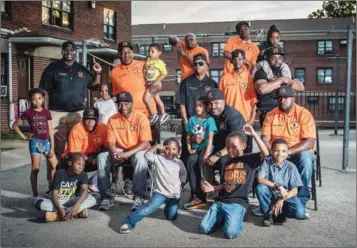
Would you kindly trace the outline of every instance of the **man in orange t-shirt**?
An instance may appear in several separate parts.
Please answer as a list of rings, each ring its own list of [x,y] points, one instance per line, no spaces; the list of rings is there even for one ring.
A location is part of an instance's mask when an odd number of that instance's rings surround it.
[[[314,119],[310,112],[306,109],[296,104],[295,103],[294,89],[286,85],[282,85],[277,91],[278,107],[268,113],[264,121],[262,131],[262,139],[270,151],[271,149],[271,143],[277,138],[285,139],[288,143],[289,149],[287,152],[290,157],[289,160],[296,165],[304,185],[299,190],[298,197],[305,206],[310,198],[309,185],[313,171],[312,152],[316,138],[316,129]]]
[[[224,48],[225,65],[223,73],[224,74],[231,72],[234,69],[231,63],[232,57],[232,52],[237,49],[241,49],[245,51],[246,58],[245,62],[249,65],[250,69],[252,75],[254,75],[256,68],[257,59],[260,52],[258,46],[250,40],[250,35],[249,24],[246,21],[240,22],[236,25],[236,30],[239,36],[237,37],[232,37],[228,39]]]
[[[254,125],[255,116],[256,110],[256,105],[257,101],[255,89],[253,82],[253,77],[249,73],[247,66],[244,62],[245,58],[245,51],[241,49],[237,49],[232,52],[232,62],[234,69],[233,71],[222,76],[219,85],[219,89],[223,92],[226,104],[227,104],[236,109],[241,113],[246,123],[252,126]],[[252,137],[247,135],[247,147],[246,152],[252,152]]]
[[[195,34],[191,33],[187,33],[185,37],[185,42],[184,42],[180,40],[175,36],[171,36],[169,39],[169,43],[175,47],[180,57],[181,80],[182,81],[186,78],[191,75],[195,72],[193,65],[193,58],[196,54],[200,54],[200,53],[205,55],[207,59],[207,63],[209,64],[209,55],[208,50],[204,48],[199,46],[197,43]],[[207,76],[208,74],[208,69],[207,71]]]
[[[146,149],[148,149],[152,140],[149,121],[146,115],[136,110],[133,110],[133,96],[128,92],[121,92],[117,94],[118,113],[109,118],[108,123],[108,131],[107,135],[108,147],[109,152],[103,152],[98,155],[98,170],[99,174],[98,181],[99,190],[102,200],[99,208],[103,210],[107,210],[115,204],[111,198],[110,185],[110,174],[112,163],[125,163],[126,161],[130,162],[134,169],[133,181],[134,195],[134,204],[131,210],[134,210],[142,206],[144,197],[146,193],[146,181],[148,165],[147,161],[144,156]]]
[[[98,122],[99,116],[99,111],[95,108],[88,108],[84,110],[82,120],[73,126],[70,133],[68,138],[68,142],[65,150],[62,156],[62,167],[65,168],[68,166],[68,159],[70,159],[70,153],[83,153],[86,157],[85,171],[88,172],[97,170],[96,157],[102,150],[106,148],[107,142],[107,125]]]
[[[117,65],[111,72],[110,79],[114,96],[121,92],[129,92],[133,99],[133,109],[146,115],[149,116],[149,112],[147,106],[144,102],[144,96],[146,89],[145,85],[146,85],[144,74],[144,67],[145,61],[139,61],[134,59],[133,47],[131,43],[126,41],[123,41],[118,44],[119,59],[120,57],[121,64]],[[160,135],[159,131],[161,123],[157,122],[152,125],[151,131],[153,137],[156,142],[160,142]],[[151,100],[152,105],[156,110],[156,104],[153,97]]]

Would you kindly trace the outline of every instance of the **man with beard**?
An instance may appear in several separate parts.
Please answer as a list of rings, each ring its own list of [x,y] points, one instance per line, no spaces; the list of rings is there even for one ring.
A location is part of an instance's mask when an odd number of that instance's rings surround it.
[[[288,77],[282,75],[280,68],[283,62],[283,58],[284,52],[280,47],[274,47],[270,49],[267,49],[266,54],[269,65],[270,66],[275,77],[271,80],[268,79],[267,75],[263,69],[257,71],[254,76],[254,80],[255,86],[257,93],[258,102],[257,106],[260,112],[259,118],[260,122],[260,126],[262,127],[264,119],[268,112],[274,109],[278,104],[275,98],[276,90],[285,84],[297,91],[304,91],[304,86],[302,82],[296,79],[292,79]]]
[[[102,68],[93,58],[93,65],[94,75],[84,66],[76,62],[77,48],[74,42],[70,41],[67,41],[62,44],[62,59],[54,62],[48,65],[43,72],[40,83],[40,87],[45,91],[46,97],[46,108],[47,104],[52,116],[52,124],[54,132],[54,147],[56,155],[59,156],[63,153],[66,145],[68,135],[73,125],[80,121],[83,113],[85,98],[85,90],[100,84]]]
[[[296,104],[295,103],[294,89],[286,85],[282,85],[277,91],[278,107],[268,113],[265,119],[262,130],[262,140],[271,152],[271,145],[274,140],[278,138],[281,138],[287,141],[288,147],[289,161],[295,164],[300,174],[303,184],[303,186],[299,188],[298,197],[305,206],[310,198],[309,185],[313,171],[312,152],[316,138],[316,131],[314,119],[310,112],[306,109]]]

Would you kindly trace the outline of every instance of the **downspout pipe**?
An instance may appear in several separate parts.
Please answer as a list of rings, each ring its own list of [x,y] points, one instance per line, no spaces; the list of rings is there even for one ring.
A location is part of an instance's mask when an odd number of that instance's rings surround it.
[[[14,123],[15,119],[15,114],[13,98],[13,86],[12,84],[13,80],[12,76],[13,72],[12,67],[12,42],[9,41],[8,44],[8,66],[9,70],[8,75],[8,89],[9,95],[8,93],[9,107],[9,125],[11,130],[12,128],[12,124]]]

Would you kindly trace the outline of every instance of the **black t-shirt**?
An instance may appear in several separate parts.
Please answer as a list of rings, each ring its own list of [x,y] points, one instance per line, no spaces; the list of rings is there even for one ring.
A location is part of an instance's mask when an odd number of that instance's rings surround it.
[[[273,91],[267,94],[261,95],[257,92],[256,91],[258,101],[257,106],[260,111],[266,111],[268,112],[278,106],[277,101],[275,98],[276,94],[276,90]],[[268,81],[268,79],[266,73],[262,70],[264,69],[261,69],[257,71],[254,76],[254,82],[256,82],[258,80],[264,80]],[[281,77],[282,76],[278,69],[276,70],[272,69],[273,74],[277,77]]]
[[[230,191],[230,193],[226,191],[226,187],[218,193],[218,197],[216,197],[216,201],[227,203],[237,203],[247,208],[249,204],[248,195],[253,183],[255,174],[255,169],[260,165],[261,159],[260,153],[251,153],[233,159],[229,159],[227,155],[221,158],[225,160],[221,174],[221,182],[225,183],[230,182],[232,188]]]
[[[224,148],[225,146],[225,140],[229,133],[233,131],[242,131],[245,124],[245,121],[243,117],[240,112],[236,109],[226,104],[224,109],[222,113],[219,117],[214,117],[218,131],[214,136],[214,140],[213,142],[214,148],[214,152],[215,152]]]
[[[62,60],[58,60],[48,65],[43,72],[40,83],[40,87],[48,92],[49,98],[49,108],[50,110],[66,112],[72,112],[84,109],[85,91],[86,88],[90,88],[92,83],[93,78],[91,72],[86,68],[82,65],[76,62],[70,67]]]
[[[182,81],[176,95],[176,104],[185,105],[186,109],[187,116],[188,118],[195,115],[195,106],[196,102],[200,97],[205,96],[207,92],[214,88],[217,88],[217,82],[207,76],[202,80],[198,79],[195,74],[193,74]]]
[[[85,184],[88,184],[88,178],[87,173],[83,171],[80,175],[69,176],[68,174],[68,170],[62,169],[55,171],[53,190],[57,190],[59,191],[58,196],[59,196],[59,200],[65,200],[69,199],[73,197],[80,196],[82,191],[81,186]]]

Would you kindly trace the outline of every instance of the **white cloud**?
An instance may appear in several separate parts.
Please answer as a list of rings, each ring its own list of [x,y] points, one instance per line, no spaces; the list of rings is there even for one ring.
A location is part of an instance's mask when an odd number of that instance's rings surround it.
[[[180,23],[205,22],[247,20],[289,19],[306,18],[309,14],[322,6],[322,1],[132,1],[132,24],[157,23]]]

